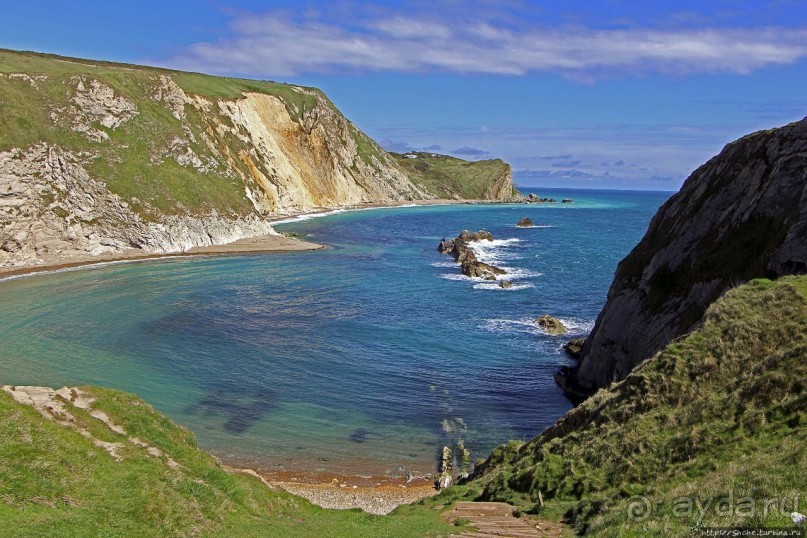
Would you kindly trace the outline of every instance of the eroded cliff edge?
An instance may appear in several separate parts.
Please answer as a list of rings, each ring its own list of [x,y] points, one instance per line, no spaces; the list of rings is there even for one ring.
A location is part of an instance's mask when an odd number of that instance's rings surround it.
[[[209,246],[272,232],[266,219],[326,208],[438,198],[438,192],[414,180],[396,161],[340,113],[318,89],[277,83],[217,77],[145,67],[0,50],[0,268],[30,266],[47,259],[106,254],[132,249],[153,253],[182,251],[197,246]],[[491,199],[508,190],[498,175],[489,178]]]
[[[662,206],[651,222],[646,235],[618,267],[605,304],[582,350],[579,369],[558,375],[558,381],[570,391],[585,394],[625,377],[640,362],[650,357],[672,340],[689,332],[698,325],[708,306],[730,287],[757,277],[775,278],[787,274],[807,273],[807,123],[806,119],[780,128],[751,134],[727,145],[721,153],[696,170],[684,183],[680,191]]]

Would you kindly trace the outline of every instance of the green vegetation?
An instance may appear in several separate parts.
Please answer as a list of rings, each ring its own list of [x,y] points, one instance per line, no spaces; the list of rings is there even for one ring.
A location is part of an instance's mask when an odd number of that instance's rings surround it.
[[[728,292],[708,309],[701,327],[637,367],[623,382],[602,390],[560,420],[555,426],[527,444],[512,442],[495,450],[466,495],[492,500],[504,500],[546,517],[564,514],[581,531],[604,536],[662,536],[687,535],[693,526],[788,526],[790,513],[805,493],[804,469],[807,465],[807,395],[804,390],[807,371],[807,276],[771,280],[759,279]],[[539,492],[546,503],[540,505]]]
[[[442,536],[455,530],[440,519],[440,512],[424,505],[400,508],[390,516],[373,516],[357,510],[336,511],[322,509],[284,492],[272,490],[252,476],[226,473],[212,457],[198,449],[193,434],[164,417],[138,398],[122,392],[95,388],[82,388],[97,398],[92,408],[104,411],[130,435],[155,446],[182,466],[172,469],[165,457],[153,458],[142,448],[128,443],[119,463],[75,430],[44,419],[35,409],[15,403],[7,393],[0,391],[0,536],[346,536]],[[86,427],[97,440],[126,443],[126,437],[117,434],[79,408],[68,407],[77,419],[77,427]]]
[[[271,181],[277,172],[270,163],[255,157],[256,149],[244,128],[239,131],[217,102],[237,99],[249,92],[271,95],[280,98],[291,118],[300,125],[300,133],[308,133],[325,118],[337,119],[339,124],[325,126],[346,145],[352,136],[359,160],[376,169],[395,163],[377,144],[348,121],[318,89],[273,82],[213,76],[151,67],[88,60],[0,49],[0,152],[15,148],[26,149],[41,143],[57,146],[77,158],[93,178],[103,181],[110,191],[120,196],[145,220],[157,220],[163,215],[202,215],[241,216],[253,213],[253,206],[246,194],[246,188],[259,173]],[[442,198],[485,198],[490,187],[503,179],[510,167],[499,160],[471,163],[447,157],[429,160],[425,168],[404,158],[397,159],[415,182]],[[101,124],[106,108],[90,101],[81,106],[76,100],[80,83],[87,91],[95,80],[115,92],[112,98],[136,109],[119,115],[125,121],[111,128]],[[157,97],[166,95],[165,76],[200,104],[196,106],[174,101],[169,107]],[[356,162],[352,163],[354,180],[360,184],[367,179]]]
[[[448,199],[485,199],[488,189],[509,171],[509,165],[500,159],[496,159],[477,161],[467,161],[449,156],[422,152],[411,152],[407,154],[390,153],[398,163],[409,175],[412,181],[441,198]],[[406,155],[415,155],[414,159]]]
[[[464,521],[443,522],[441,512],[458,500],[496,500],[509,502],[545,520],[568,520],[577,531],[603,536],[685,536],[693,526],[789,526],[789,512],[803,509],[807,439],[805,382],[807,369],[807,275],[774,281],[759,279],[732,290],[710,307],[701,327],[637,367],[625,380],[596,394],[529,443],[513,441],[494,450],[472,481],[444,490],[440,495],[382,517],[356,511],[328,511],[288,494],[268,488],[252,476],[226,473],[212,457],[197,448],[193,434],[179,427],[135,397],[118,391],[86,388],[97,400],[93,407],[106,413],[130,435],[149,443],[180,464],[179,469],[169,466],[166,457],[150,457],[144,448],[128,444],[119,463],[74,429],[56,424],[0,393],[0,534],[84,536],[89,528],[98,536],[210,536],[439,536],[462,531]],[[126,440],[82,410],[70,407],[78,425],[106,443]]]
[[[148,67],[78,59],[28,52],[20,52],[0,49],[0,73],[26,74],[29,78],[0,76],[0,151],[27,147],[42,142],[58,146],[74,154],[83,154],[84,165],[93,177],[102,178],[110,190],[124,198],[143,218],[152,219],[161,214],[207,214],[214,211],[221,215],[239,216],[252,212],[252,205],[246,197],[243,177],[250,177],[250,169],[238,156],[251,148],[235,134],[216,129],[215,124],[231,126],[231,122],[214,105],[202,116],[195,107],[185,106],[186,122],[178,120],[164,104],[153,98],[160,84],[159,75],[169,76],[185,93],[212,99],[236,99],[246,92],[264,93],[280,98],[292,118],[298,121],[319,105],[334,107],[319,90],[278,83],[212,76]],[[113,130],[94,122],[90,126],[109,136],[109,140],[96,142],[71,129],[72,101],[77,77],[84,77],[85,85],[95,79],[112,88],[117,96],[121,96],[137,105],[137,114]],[[175,160],[176,155],[185,153],[187,147],[205,164],[201,169],[181,165]],[[260,161],[254,165],[269,178],[272,174]],[[235,167],[241,175],[227,173],[227,165]]]

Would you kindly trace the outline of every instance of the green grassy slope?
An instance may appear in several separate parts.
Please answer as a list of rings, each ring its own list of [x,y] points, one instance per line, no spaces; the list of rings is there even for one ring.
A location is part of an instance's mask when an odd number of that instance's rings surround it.
[[[710,307],[701,327],[637,367],[624,381],[597,393],[540,436],[525,444],[513,442],[496,449],[464,492],[466,496],[508,501],[551,518],[565,514],[579,531],[605,536],[685,536],[693,526],[790,526],[789,513],[797,509],[803,512],[807,483],[807,294],[807,276],[783,278],[777,281],[757,280],[729,292]],[[541,507],[539,491],[545,502]]]
[[[485,198],[487,190],[496,179],[500,178],[508,172],[510,165],[499,159],[476,161],[467,161],[450,156],[421,152],[413,152],[408,154],[391,153],[398,163],[409,175],[413,182],[424,187],[441,198],[448,199],[480,199]],[[417,158],[409,158],[405,155],[417,155]]]
[[[41,142],[58,145],[69,151],[98,155],[87,165],[91,175],[104,179],[111,191],[129,201],[137,212],[148,217],[153,209],[168,214],[191,212],[206,213],[214,208],[223,214],[243,215],[251,211],[251,203],[245,198],[243,180],[225,175],[223,167],[206,173],[182,166],[169,157],[155,160],[152,156],[169,147],[172,139],[185,137],[181,121],[175,118],[163,104],[151,99],[157,76],[176,72],[154,68],[99,62],[32,53],[0,50],[0,73],[23,73],[33,77],[48,77],[36,81],[37,91],[25,80],[0,77],[0,152],[14,147],[23,148]],[[95,125],[110,136],[109,142],[94,142],[63,124],[54,123],[50,116],[54,110],[68,108],[73,92],[71,78],[77,76],[100,80],[137,105],[139,115],[114,130]],[[187,73],[175,81],[188,92],[214,97],[240,95],[241,91],[253,90],[286,95],[290,91],[280,85],[214,77]],[[198,141],[190,146],[198,155],[210,153],[198,137],[205,126],[201,118],[191,118],[191,127]],[[218,143],[231,146],[235,156],[240,143],[236,140],[222,139]],[[138,204],[137,200],[146,201],[148,208]]]
[[[85,387],[97,399],[92,408],[104,411],[130,435],[157,447],[183,467],[176,469],[167,465],[166,459],[149,456],[144,449],[128,444],[119,463],[74,429],[47,420],[31,408],[15,403],[7,393],[0,391],[0,536],[317,536],[442,536],[452,529],[439,519],[438,510],[403,507],[390,516],[374,516],[355,510],[339,511],[325,510],[284,492],[271,490],[252,476],[228,474],[211,456],[197,449],[192,433],[177,426],[135,396],[116,391]],[[88,428],[94,437],[110,442],[126,441],[87,413],[71,406],[68,410],[77,417],[78,425]]]

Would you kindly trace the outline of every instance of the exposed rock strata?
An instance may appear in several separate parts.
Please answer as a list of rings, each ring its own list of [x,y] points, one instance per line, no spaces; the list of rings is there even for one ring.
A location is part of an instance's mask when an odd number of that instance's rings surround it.
[[[3,108],[5,124],[20,127],[3,133],[0,154],[0,270],[53,262],[53,255],[67,260],[134,249],[155,253],[181,251],[273,232],[265,219],[329,208],[436,198],[426,185],[414,182],[398,163],[347,119],[316,89],[280,84],[248,81],[109,64],[100,72],[81,60],[3,51],[0,56],[9,69],[27,69],[33,56],[37,69],[49,73],[0,72],[0,91],[13,90]],[[504,164],[482,182],[487,198],[498,200],[513,196],[511,168]]]
[[[666,344],[696,327],[708,306],[729,287],[756,277],[776,277],[807,272],[807,123],[806,119],[780,128],[754,133],[727,145],[721,153],[695,171],[686,181],[679,192],[660,208],[643,239],[619,265],[605,305],[590,336],[583,347],[579,370],[562,372],[557,379],[569,390],[586,393],[625,377],[635,365],[651,356]]]
[[[130,205],[117,195],[110,192],[103,183],[92,178],[79,160],[58,147],[41,144],[24,151],[20,150],[0,153],[0,267],[30,266],[40,259],[69,258],[77,253],[96,255],[138,248],[149,253],[179,252],[198,246],[207,246],[232,242],[241,238],[275,233],[267,222],[254,215],[232,219],[218,216],[188,216],[166,215],[157,222],[147,221],[131,210]]]

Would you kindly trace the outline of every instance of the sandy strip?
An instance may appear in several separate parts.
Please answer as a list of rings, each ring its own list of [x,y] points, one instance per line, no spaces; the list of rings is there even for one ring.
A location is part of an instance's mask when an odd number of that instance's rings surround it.
[[[37,265],[18,267],[0,267],[0,281],[6,278],[52,272],[67,269],[114,263],[120,263],[188,256],[210,256],[243,254],[267,252],[286,252],[319,250],[327,247],[318,244],[278,234],[258,236],[242,239],[226,244],[192,248],[187,251],[167,253],[147,253],[139,249],[135,249],[93,256],[88,254],[82,255],[57,255],[41,258]],[[318,208],[313,211],[294,215],[280,216],[268,220],[269,223],[292,220],[298,217],[328,214],[336,210],[351,211],[380,208],[388,208],[420,206],[466,204],[497,203],[489,201],[448,200],[421,200],[391,203],[370,203],[334,208]]]

